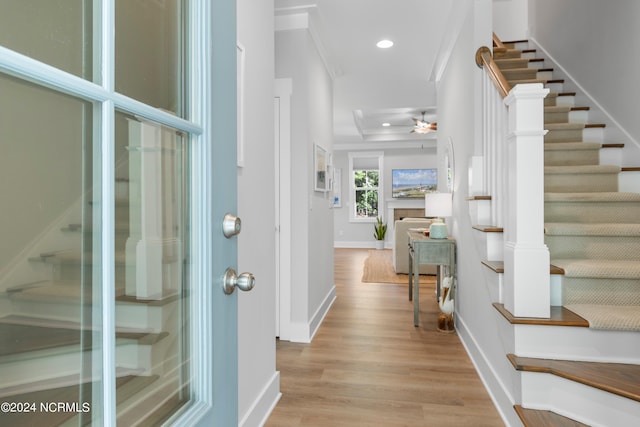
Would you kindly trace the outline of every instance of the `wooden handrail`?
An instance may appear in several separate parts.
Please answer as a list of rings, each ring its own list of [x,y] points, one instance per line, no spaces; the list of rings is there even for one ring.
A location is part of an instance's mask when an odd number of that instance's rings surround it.
[[[501,41],[495,33],[493,33],[492,36],[493,42],[493,46],[498,48],[502,49],[506,48],[502,41]]]
[[[483,46],[476,51],[476,64],[481,68],[485,69],[503,98],[505,98],[511,90],[511,87],[494,60],[490,48]]]

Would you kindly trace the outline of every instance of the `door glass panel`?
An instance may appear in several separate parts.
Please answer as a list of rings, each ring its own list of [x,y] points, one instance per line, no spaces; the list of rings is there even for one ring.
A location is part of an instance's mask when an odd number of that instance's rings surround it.
[[[93,43],[93,2],[89,0],[1,0],[0,5],[0,45],[90,81],[93,77],[94,48]],[[95,73],[98,78],[100,73]]]
[[[100,252],[100,231],[94,219],[100,217],[94,206],[94,187],[100,188],[99,172],[93,169],[94,139],[92,135],[94,107],[91,103],[4,75],[0,73],[0,159],[2,207],[0,211],[0,353],[0,402],[7,402],[0,412],[0,426],[36,425],[45,427],[67,422],[83,424],[101,408],[91,398],[101,403],[100,365],[100,279]]]
[[[115,45],[115,85],[116,91],[157,108],[162,109],[183,117],[184,71],[185,16],[184,9],[187,0],[150,0],[144,1],[116,0],[115,5],[116,18]]]
[[[184,266],[188,263],[187,252],[187,170],[186,165],[188,136],[184,133],[151,121],[139,119],[121,112],[116,112],[116,198],[115,202],[116,314],[116,366],[118,374],[116,391],[118,419],[146,420],[144,425],[158,425],[189,399],[189,368],[187,323],[189,312],[189,284]]]

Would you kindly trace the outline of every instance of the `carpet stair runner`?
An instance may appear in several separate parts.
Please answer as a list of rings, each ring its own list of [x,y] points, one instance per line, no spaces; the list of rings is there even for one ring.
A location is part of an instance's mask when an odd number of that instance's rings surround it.
[[[617,165],[600,164],[600,152],[611,147],[621,147],[621,144],[605,144],[602,124],[590,124],[588,120],[589,107],[575,105],[576,93],[563,91],[563,80],[554,80],[551,69],[545,69],[544,58],[538,57],[535,50],[515,48],[528,44],[522,41],[507,44],[494,50],[495,59],[509,83],[541,82],[551,91],[545,99],[544,124],[548,131],[544,138],[545,172],[545,242],[549,248],[552,266],[558,267],[562,276],[562,314],[552,307],[553,318],[546,321],[526,318],[514,318],[500,306],[495,306],[511,324],[554,325],[576,328],[583,326],[577,320],[584,319],[589,329],[600,333],[631,333],[628,338],[636,341],[640,327],[640,193],[618,192],[619,173],[623,170]],[[525,358],[508,354],[509,359],[517,371],[554,374],[640,403],[640,366],[636,364],[595,363],[578,360],[552,360],[541,358]],[[528,409],[516,404],[515,409],[525,426],[579,426],[586,425],[550,411]],[[634,414],[638,409],[623,402],[620,407],[604,409],[604,414],[622,413],[619,408],[630,408]],[[606,425],[621,425],[610,414]],[[600,354],[600,359],[606,359],[606,354]]]
[[[620,166],[600,164],[600,152],[603,148],[603,140],[587,140],[587,129],[602,129],[604,125],[587,123],[589,107],[574,107],[575,94],[552,90],[545,102],[545,127],[548,131],[544,138],[545,162],[545,242],[549,248],[552,264],[564,269],[562,304],[586,318],[592,328],[636,331],[640,331],[640,194],[618,192]],[[542,77],[543,82],[554,81],[549,69],[544,68],[543,58],[519,58],[517,49],[507,49],[507,53],[495,61],[511,84]]]

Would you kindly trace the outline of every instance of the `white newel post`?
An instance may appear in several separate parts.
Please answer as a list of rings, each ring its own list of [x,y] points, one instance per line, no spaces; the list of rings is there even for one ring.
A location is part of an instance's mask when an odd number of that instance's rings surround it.
[[[175,174],[173,158],[175,154],[175,134],[164,129],[158,124],[129,120],[129,174],[130,184],[129,207],[129,223],[130,233],[126,243],[126,294],[142,299],[158,299],[162,297],[163,291],[171,288],[178,270],[176,265],[177,239],[175,232],[176,225],[174,191]]]
[[[504,264],[505,275],[504,300],[505,308],[515,316],[545,318],[550,317],[550,257],[548,249],[544,242],[544,144],[544,98],[549,91],[540,84],[523,84],[514,87],[504,101],[508,108],[507,163],[506,201],[507,205],[505,232]]]

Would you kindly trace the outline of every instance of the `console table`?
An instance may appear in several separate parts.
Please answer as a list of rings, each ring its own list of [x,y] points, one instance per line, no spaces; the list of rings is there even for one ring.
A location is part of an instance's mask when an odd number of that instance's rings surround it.
[[[409,300],[413,299],[414,305],[414,326],[419,326],[419,265],[424,264],[437,265],[436,286],[436,291],[437,301],[440,301],[441,289],[441,267],[448,267],[448,275],[455,277],[456,248],[455,239],[451,238],[443,239],[432,239],[418,231],[408,231],[409,241],[408,247],[409,253]]]

